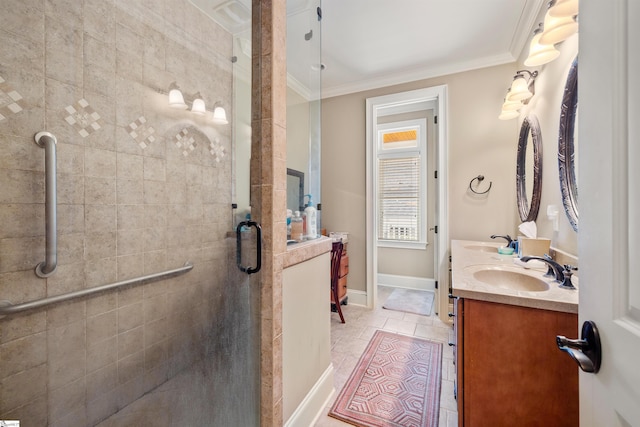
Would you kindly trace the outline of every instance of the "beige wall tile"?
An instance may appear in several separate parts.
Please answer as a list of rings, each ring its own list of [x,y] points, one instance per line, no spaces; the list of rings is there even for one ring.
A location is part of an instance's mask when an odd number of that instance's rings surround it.
[[[85,231],[91,233],[100,233],[115,232],[118,223],[116,220],[116,205],[85,205]]]
[[[116,233],[110,232],[105,233],[91,233],[85,235],[85,260],[88,261],[97,259],[114,257],[116,254]]]
[[[128,356],[140,351],[144,349],[144,343],[143,339],[144,335],[144,328],[140,326],[118,334],[118,360],[122,360]],[[118,311],[122,312],[123,308]]]
[[[89,177],[112,178],[116,176],[116,153],[112,151],[103,150],[91,148],[85,148],[85,154],[84,164],[85,170],[85,176]]]
[[[96,370],[111,365],[116,366],[117,358],[117,337],[114,337],[98,343],[87,348],[87,361],[86,368],[88,374]]]
[[[0,380],[0,412],[4,414],[23,405],[27,404],[46,392],[47,384],[47,365],[43,364],[8,377]]]
[[[118,360],[118,380],[120,384],[130,383],[132,379],[135,379],[142,376],[144,372],[144,351],[139,351]],[[135,396],[134,399],[139,396]]]
[[[117,387],[117,365],[113,363],[87,374],[86,381],[86,398],[88,402],[93,401],[105,394],[109,393]]]
[[[107,178],[85,177],[85,203],[89,204],[111,205],[116,203],[116,182],[115,178]]]
[[[0,288],[2,291],[2,297],[15,303],[19,303],[44,297],[46,294],[46,281],[39,278],[35,275],[34,270],[31,268],[27,270],[11,272],[0,274]],[[4,336],[0,333],[0,342],[5,342]],[[36,264],[33,265],[34,269]]]
[[[67,384],[64,386],[49,392],[49,403],[51,419],[50,424],[55,425],[61,425],[62,419],[84,407],[86,393],[85,382],[85,378],[83,377]]]
[[[84,382],[86,356],[85,349],[85,325],[84,320],[47,330],[48,368],[49,388],[52,390],[61,387],[79,379]]]
[[[117,332],[117,313],[115,310],[87,318],[86,325],[86,334],[87,346],[90,347],[100,342],[116,336]]]
[[[118,308],[118,333],[120,334],[141,327],[144,322],[143,302],[139,299],[137,302]],[[140,335],[140,339],[142,342],[142,335]],[[140,328],[140,333],[143,331]]]

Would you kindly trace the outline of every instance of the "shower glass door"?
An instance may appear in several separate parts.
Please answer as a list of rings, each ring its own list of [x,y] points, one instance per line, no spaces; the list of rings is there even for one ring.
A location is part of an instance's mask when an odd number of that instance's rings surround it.
[[[151,1],[87,0],[81,1],[3,0],[0,6],[0,306],[17,312],[0,317],[0,420],[18,420],[22,426],[258,426],[259,396],[257,299],[246,274],[236,268],[236,194],[233,184],[242,182],[235,160],[248,157],[243,137],[250,135],[250,50],[251,6],[250,1]],[[56,209],[47,195],[45,152],[33,139],[42,130],[56,137]],[[177,270],[182,272],[85,295],[93,288]],[[54,271],[41,278],[35,269],[54,249],[57,261]],[[75,297],[37,307],[19,305],[72,293]],[[45,211],[56,214],[55,228]],[[54,227],[55,245],[48,237]]]

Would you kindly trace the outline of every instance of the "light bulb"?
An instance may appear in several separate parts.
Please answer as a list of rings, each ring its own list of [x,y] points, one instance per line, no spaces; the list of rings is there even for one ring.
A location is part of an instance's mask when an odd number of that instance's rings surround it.
[[[560,53],[555,47],[554,45],[548,45],[540,44],[539,41],[542,33],[536,33],[532,39],[530,45],[529,54],[527,58],[524,62],[524,65],[529,66],[539,66],[550,62],[558,57]]]
[[[212,122],[218,124],[228,124],[228,121],[226,117],[226,112],[223,107],[219,106],[218,106],[214,109]]]
[[[200,98],[196,98],[193,102],[191,112],[192,112],[199,115],[204,115],[206,111],[204,101]]]
[[[579,0],[556,0],[555,4],[550,8],[548,12],[550,16],[555,17],[561,17],[574,16],[578,14],[579,8]]]
[[[529,91],[528,87],[528,83],[524,77],[520,73],[514,80],[511,87],[510,91],[506,98],[507,101],[523,101],[533,96],[533,94]]]
[[[548,45],[549,44],[556,44],[565,40],[578,31],[578,24],[572,16],[560,17],[553,17],[547,12],[544,21],[544,29],[539,40],[539,43]]]
[[[178,89],[172,89],[169,93],[169,103],[170,107],[178,109],[185,109],[188,107],[184,100],[183,96],[180,90]]]

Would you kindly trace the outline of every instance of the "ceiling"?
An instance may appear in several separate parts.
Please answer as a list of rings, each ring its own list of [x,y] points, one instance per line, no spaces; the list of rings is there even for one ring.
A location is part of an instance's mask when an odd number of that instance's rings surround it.
[[[287,61],[290,81],[298,82],[302,88],[315,85],[309,67],[303,64],[309,56],[309,45],[304,37],[316,23],[316,8],[319,3],[322,9],[321,36],[321,61],[324,66],[321,78],[322,94],[324,98],[516,61],[529,40],[545,0],[287,0],[288,59],[298,57],[298,61]],[[241,40],[250,26],[250,0],[190,0]]]
[[[355,0],[322,0],[322,61],[325,66],[322,77],[322,96],[327,97],[511,62],[516,61],[528,41],[544,0]]]

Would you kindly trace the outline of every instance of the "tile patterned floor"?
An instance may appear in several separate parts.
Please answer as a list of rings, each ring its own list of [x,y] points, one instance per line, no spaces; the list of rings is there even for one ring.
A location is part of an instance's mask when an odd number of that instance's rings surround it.
[[[453,394],[454,388],[454,370],[452,349],[447,344],[453,327],[442,322],[434,315],[424,316],[382,309],[385,300],[394,289],[390,287],[378,286],[378,299],[375,309],[371,310],[361,306],[351,305],[343,306],[343,313],[345,317],[346,324],[340,323],[339,316],[332,313],[331,319],[332,323],[331,329],[332,358],[335,371],[334,377],[336,393],[324,412],[328,413],[333,401],[348,379],[351,373],[374,333],[377,329],[443,342],[442,384],[439,427],[456,427],[458,422],[456,401]],[[316,422],[315,427],[338,427],[351,425],[325,415]]]

